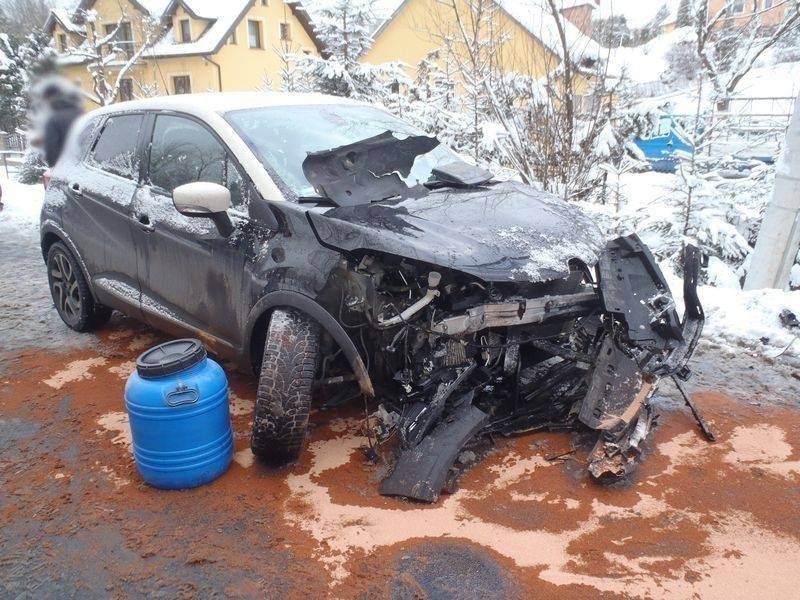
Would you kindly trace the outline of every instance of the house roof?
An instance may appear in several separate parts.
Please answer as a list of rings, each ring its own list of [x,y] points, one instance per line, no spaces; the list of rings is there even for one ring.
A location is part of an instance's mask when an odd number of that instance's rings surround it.
[[[172,28],[151,48],[145,52],[145,56],[152,57],[163,57],[212,54],[216,52],[230,35],[233,29],[249,9],[253,0],[228,0],[224,4],[218,0],[215,6],[207,0],[172,0],[164,13],[171,15],[178,6],[183,6],[191,15],[212,22],[193,42],[176,42]]]
[[[216,53],[252,5],[252,0],[228,0],[224,3],[220,0],[172,0],[165,10],[165,14],[172,14],[180,4],[194,17],[212,22],[196,40],[186,43],[177,43],[171,29],[144,55],[154,57],[189,56]],[[324,51],[322,44],[316,35],[313,24],[308,14],[298,0],[283,0],[309,36],[320,53]]]
[[[551,13],[547,0],[493,0],[509,16],[556,55],[563,59],[563,51],[556,23]],[[579,64],[584,59],[598,60],[602,55],[602,47],[582,32],[567,19],[561,19],[570,57],[574,63]],[[384,4],[393,3],[396,7],[377,23],[372,36],[375,40],[410,0],[383,0]],[[566,8],[586,4],[595,5],[595,1],[561,0],[562,7]]]
[[[565,58],[557,24],[548,5],[547,0],[495,0],[502,9],[530,33],[534,37],[540,40],[548,49],[561,58]],[[567,52],[573,63],[580,64],[584,59],[599,60],[603,54],[601,46],[567,19],[560,19],[566,42]]]
[[[171,28],[143,55],[150,58],[184,56],[192,56],[216,53],[252,5],[252,0],[129,0],[137,9],[155,18],[164,19],[172,15],[179,6],[183,7],[193,18],[208,21],[208,25],[195,41],[185,43],[176,41]],[[82,32],[82,28],[75,22],[79,20],[81,11],[89,10],[94,4],[95,0],[82,0],[72,15],[63,10],[53,9],[48,20],[47,32],[52,32],[52,27],[56,20],[66,28],[77,33]],[[319,52],[323,52],[322,44],[316,35],[313,24],[308,14],[298,0],[283,0],[309,36]]]
[[[48,33],[52,33],[56,23],[59,23],[64,29],[73,33],[81,33],[82,30],[80,26],[74,22],[70,13],[66,10],[58,8],[52,8],[44,25],[44,30]]]

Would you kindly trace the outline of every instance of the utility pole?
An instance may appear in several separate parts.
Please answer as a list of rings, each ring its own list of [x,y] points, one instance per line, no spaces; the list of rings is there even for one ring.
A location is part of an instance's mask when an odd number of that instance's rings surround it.
[[[772,198],[767,205],[744,287],[747,290],[766,288],[787,289],[790,271],[800,246],[800,94],[795,102],[794,110],[790,120],[782,152],[777,164],[774,190]]]

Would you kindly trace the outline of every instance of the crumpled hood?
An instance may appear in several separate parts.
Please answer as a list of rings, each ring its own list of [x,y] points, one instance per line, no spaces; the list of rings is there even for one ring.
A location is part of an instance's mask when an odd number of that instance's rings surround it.
[[[516,182],[502,182],[484,188],[435,190],[423,197],[333,208],[322,212],[309,211],[308,216],[322,244],[344,251],[366,250],[392,254],[471,274],[486,281],[540,282],[569,276],[569,260],[578,259],[591,266],[597,262],[605,241],[598,227],[579,209],[550,194]]]

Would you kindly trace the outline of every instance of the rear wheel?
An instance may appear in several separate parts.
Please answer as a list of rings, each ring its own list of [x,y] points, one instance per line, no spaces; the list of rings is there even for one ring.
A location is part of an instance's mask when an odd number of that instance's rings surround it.
[[[111,309],[96,302],[92,295],[87,282],[74,256],[65,245],[57,241],[48,249],[47,258],[48,280],[52,298],[59,315],[66,325],[79,332],[85,332],[105,324],[111,316]]]
[[[299,456],[306,434],[311,403],[312,390],[319,354],[319,325],[301,312],[277,309],[272,313],[267,332],[256,402],[251,440],[251,448],[254,454],[263,460],[273,463],[284,463],[294,460]]]

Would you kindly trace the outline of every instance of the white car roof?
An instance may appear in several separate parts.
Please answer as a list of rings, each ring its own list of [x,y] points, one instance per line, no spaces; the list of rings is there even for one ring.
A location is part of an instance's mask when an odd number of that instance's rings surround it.
[[[164,96],[121,102],[93,111],[95,115],[136,110],[174,110],[201,117],[214,113],[218,114],[234,110],[282,106],[317,105],[355,105],[368,106],[368,104],[341,97],[318,94],[284,93],[273,92],[211,92],[206,93]]]

